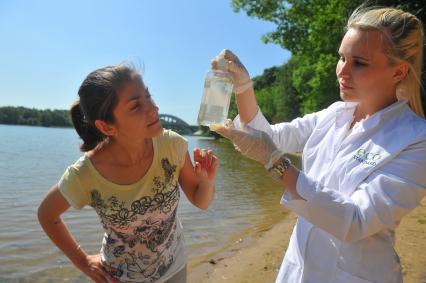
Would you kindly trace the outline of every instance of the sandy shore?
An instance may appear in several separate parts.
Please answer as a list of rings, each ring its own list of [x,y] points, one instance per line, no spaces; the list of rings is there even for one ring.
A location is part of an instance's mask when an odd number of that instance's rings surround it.
[[[289,240],[296,218],[295,213],[284,214],[282,220],[273,226],[244,237],[230,245],[223,251],[205,258],[192,261],[189,265],[188,283],[214,283],[221,282],[244,283],[260,283],[274,282],[277,273]],[[400,256],[404,274],[404,283],[426,283],[426,198],[422,201],[421,205],[404,218],[397,230],[396,250]]]

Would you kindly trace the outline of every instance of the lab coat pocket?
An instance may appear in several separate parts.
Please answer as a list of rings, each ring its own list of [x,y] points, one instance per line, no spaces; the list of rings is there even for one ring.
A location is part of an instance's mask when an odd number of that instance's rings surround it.
[[[370,281],[360,278],[349,273],[341,269],[337,268],[334,279],[332,282],[333,283],[372,283],[374,282]]]

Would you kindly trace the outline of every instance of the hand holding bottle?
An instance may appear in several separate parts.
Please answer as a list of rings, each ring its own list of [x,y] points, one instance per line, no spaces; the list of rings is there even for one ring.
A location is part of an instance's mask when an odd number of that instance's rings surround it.
[[[215,69],[224,69],[231,73],[234,85],[234,91],[237,95],[244,92],[249,88],[252,87],[252,82],[248,73],[248,72],[237,56],[231,51],[227,49],[223,49],[211,62],[212,68]]]
[[[208,125],[217,123],[224,124],[228,116],[228,112],[233,89],[234,88],[232,74],[227,69],[225,59],[222,58],[217,62],[221,64],[215,64],[217,68],[214,68],[208,71],[205,78],[203,96],[201,102],[197,120],[198,124],[208,126]]]

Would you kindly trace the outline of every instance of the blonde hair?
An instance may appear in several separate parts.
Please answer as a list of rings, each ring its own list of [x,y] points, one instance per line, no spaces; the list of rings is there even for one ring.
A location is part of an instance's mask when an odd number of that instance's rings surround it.
[[[423,56],[423,47],[424,35],[421,21],[415,16],[409,13],[396,8],[374,7],[367,7],[361,6],[354,11],[350,17],[347,24],[346,29],[355,28],[365,30],[372,29],[379,30],[384,36],[387,43],[384,50],[390,60],[391,64],[395,64],[402,61],[408,64],[409,70],[405,77],[397,86],[397,97],[404,96],[408,101],[410,108],[420,116],[424,118],[424,114],[421,101],[421,76]]]

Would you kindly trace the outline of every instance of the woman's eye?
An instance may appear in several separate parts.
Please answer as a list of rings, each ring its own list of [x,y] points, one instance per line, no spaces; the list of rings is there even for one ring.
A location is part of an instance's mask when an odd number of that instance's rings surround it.
[[[355,64],[358,66],[367,66],[367,64],[363,62],[357,61],[355,61]]]
[[[131,110],[135,110],[139,108],[140,106],[141,105],[137,104],[131,108]]]

